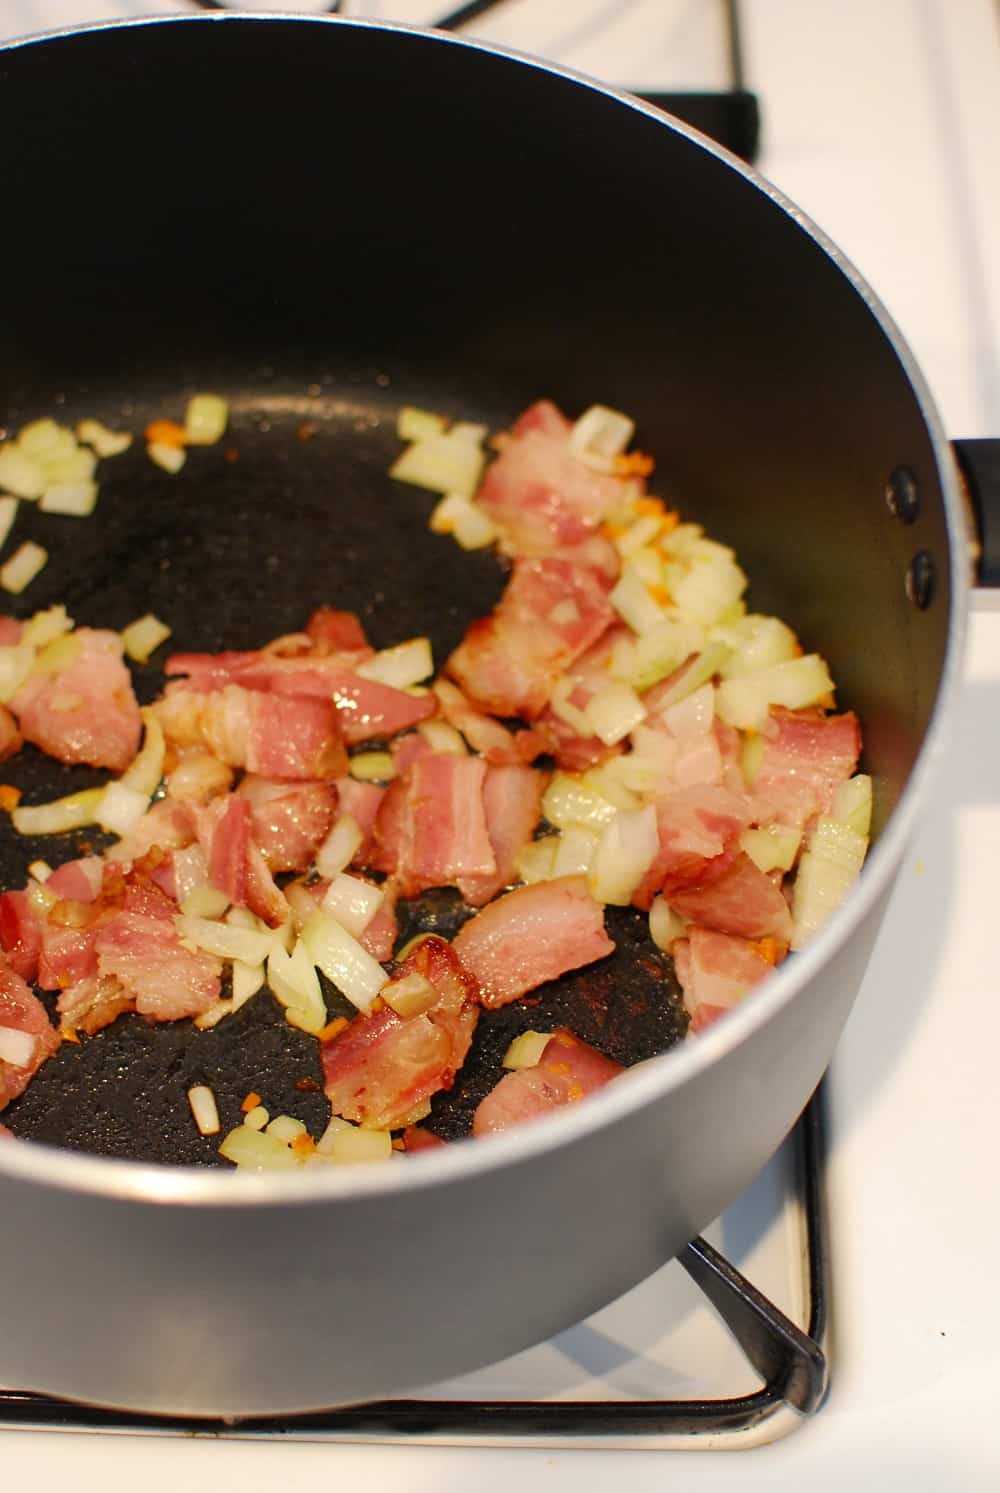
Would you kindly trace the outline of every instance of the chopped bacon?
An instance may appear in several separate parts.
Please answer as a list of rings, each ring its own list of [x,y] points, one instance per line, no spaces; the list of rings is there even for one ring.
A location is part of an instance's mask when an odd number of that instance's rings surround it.
[[[22,1093],[38,1068],[59,1046],[59,1036],[52,1027],[44,1007],[20,975],[0,960],[0,1028],[23,1034],[32,1040],[31,1052],[24,1064],[9,1062],[0,1057],[0,1110]]]
[[[20,642],[23,630],[23,623],[11,616],[3,615],[0,618],[0,646],[12,646]]]
[[[339,799],[339,812],[353,816],[365,838],[354,857],[354,865],[368,864],[372,849],[372,837],[375,824],[386,790],[377,784],[357,780],[347,776],[336,779],[336,783]]]
[[[546,751],[553,756],[563,770],[574,772],[582,771],[624,751],[621,743],[610,748],[595,734],[582,734],[549,705],[535,723],[535,729],[544,741]],[[611,683],[609,668],[613,652],[618,641],[634,636],[624,625],[612,624],[566,671],[560,684],[567,689],[567,702],[578,710],[584,710],[594,695]]]
[[[433,691],[437,698],[443,718],[461,733],[472,749],[485,757],[488,762],[498,764],[517,763],[523,761],[515,734],[493,717],[478,711],[455,684],[443,678],[435,681]]]
[[[373,1128],[390,1128],[403,1123],[436,1092],[450,1086],[467,1053],[479,1014],[475,1001],[475,985],[446,941],[432,935],[422,940],[398,968],[396,980],[418,973],[430,982],[438,998],[428,1010],[414,1017],[400,1019],[387,1004],[375,1014],[358,1016],[321,1047],[326,1093],[334,1113]]]
[[[123,909],[98,931],[95,943],[99,976],[114,976],[134,999],[137,1011],[153,1020],[174,1020],[203,1013],[218,998],[221,984],[221,961],[202,952],[189,950],[181,942],[174,920],[175,907],[157,887],[134,880],[126,889]]]
[[[444,1140],[432,1132],[418,1125],[409,1125],[404,1129],[402,1137],[404,1149],[407,1153],[439,1148],[447,1144]]]
[[[23,740],[15,718],[5,706],[0,705],[0,762],[5,760],[16,753],[20,748]]]
[[[417,732],[411,732],[395,737],[390,744],[390,752],[396,775],[403,775],[418,758],[431,754],[434,749],[428,741]]]
[[[216,799],[200,813],[199,839],[207,851],[209,880],[236,906],[246,907],[274,928],[288,918],[288,904],[273,880],[267,864],[252,835],[252,809],[248,798],[233,793],[226,799]]]
[[[176,764],[166,776],[166,792],[173,800],[207,803],[210,799],[231,789],[233,778],[233,770],[201,747],[195,747],[179,752]]]
[[[759,823],[776,822],[800,829],[814,816],[829,812],[835,787],[854,773],[861,747],[860,729],[854,712],[828,716],[813,710],[792,711],[773,706],[763,732],[764,748],[752,787]]]
[[[663,735],[670,746],[673,756],[668,777],[678,788],[687,788],[702,784],[716,784],[722,782],[723,766],[720,738],[715,729],[714,692],[710,684],[706,684],[664,710],[649,714],[647,718],[649,726]],[[744,787],[741,779],[738,787]]]
[[[552,557],[540,560],[517,560],[501,603],[492,615],[473,623],[445,666],[474,702],[497,715],[535,717],[542,713],[559,676],[605,632],[614,615],[602,586],[589,571]]]
[[[772,966],[756,947],[744,938],[692,925],[686,938],[677,941],[672,949],[676,973],[684,994],[684,1003],[691,1019],[689,1031],[697,1033],[739,1002],[750,988],[765,978]]]
[[[156,845],[164,849],[187,847],[196,837],[195,811],[191,803],[174,800],[168,797],[154,802],[130,832],[117,842],[107,853],[109,861],[135,861],[144,856]]]
[[[531,839],[540,817],[544,774],[524,765],[490,765],[486,769],[482,792],[487,832],[496,862],[495,873],[484,876],[468,875],[459,877],[457,883],[467,903],[480,907],[515,879],[515,862],[520,851]]]
[[[329,698],[283,698],[230,684],[208,694],[172,684],[154,708],[167,737],[178,747],[202,746],[227,765],[267,777],[300,780],[336,778],[346,772],[347,758],[339,732],[337,711]]]
[[[669,876],[665,879],[663,893],[670,906],[685,917],[713,930],[752,939],[772,937],[786,947],[791,941],[791,914],[781,890],[743,851],[733,856],[730,851],[707,863],[702,880],[675,886]]]
[[[46,883],[46,891],[54,894],[60,899],[68,899],[83,903],[93,902],[101,893],[104,875],[104,862],[100,856],[90,855],[63,863],[52,874]]]
[[[517,1070],[506,1074],[480,1103],[473,1116],[473,1135],[480,1136],[498,1132],[579,1100],[602,1087],[624,1070],[621,1066],[562,1028],[551,1036],[536,1067]]]
[[[81,1031],[90,1036],[109,1025],[121,1014],[135,1009],[135,994],[128,991],[114,976],[99,977],[95,974],[80,980],[64,989],[58,999],[57,1008],[60,1018],[60,1032],[64,1035]]]
[[[571,427],[558,410],[547,403],[525,412],[502,443],[500,453],[485,475],[476,500],[501,530],[510,552],[525,555],[546,555],[586,539],[607,515],[621,505],[626,489],[621,478],[595,471],[578,457],[567,442]]]
[[[27,890],[15,890],[0,895],[0,943],[5,953],[7,963],[16,974],[28,981],[35,981],[42,942],[43,920]]]
[[[307,870],[312,863],[317,849],[328,833],[334,821],[338,800],[337,787],[329,781],[290,783],[246,775],[236,792],[250,803],[253,837],[272,873]]]
[[[334,653],[339,655],[356,654],[360,660],[371,656],[374,651],[369,644],[362,625],[356,614],[323,606],[314,611],[306,624],[305,631],[311,643],[317,652],[324,655]]]
[[[96,975],[98,967],[95,943],[102,924],[102,913],[91,922],[78,926],[47,923],[43,927],[41,948],[38,961],[37,984],[41,989],[51,991],[62,990],[80,981]],[[62,903],[58,907],[73,908],[82,904]],[[104,914],[103,918],[107,921],[111,914]]]
[[[122,660],[123,646],[118,633],[81,627],[71,637],[78,646],[71,663],[55,672],[32,674],[9,701],[24,738],[65,763],[84,763],[121,772],[130,763],[138,748],[142,724],[128,669]]]
[[[604,929],[603,907],[591,896],[585,877],[575,875],[519,888],[494,901],[464,925],[454,941],[455,952],[479,983],[482,1004],[491,1009],[502,1006],[549,980],[598,960],[616,948]]]
[[[373,868],[390,873],[403,897],[410,897],[427,888],[459,884],[464,878],[495,876],[498,867],[487,829],[483,793],[486,765],[479,757],[432,753],[415,761],[408,772],[390,785],[380,807],[374,830]]]
[[[707,864],[731,849],[741,832],[751,822],[753,811],[749,797],[717,785],[698,785],[665,794],[655,801],[659,838],[659,851],[652,866],[633,895],[633,905],[648,911],[654,897],[669,876],[675,889],[685,882],[697,882],[705,873]]]

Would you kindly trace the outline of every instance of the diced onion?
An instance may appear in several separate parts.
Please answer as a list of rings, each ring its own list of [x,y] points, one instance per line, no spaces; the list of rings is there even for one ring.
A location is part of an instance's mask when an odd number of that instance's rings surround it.
[[[673,942],[684,935],[687,926],[685,920],[669,906],[662,895],[656,895],[651,905],[649,915],[649,929],[652,940],[663,952],[668,952]]]
[[[192,397],[187,404],[184,423],[184,438],[187,445],[204,446],[215,444],[224,434],[228,421],[228,406],[226,401],[217,395],[202,393]]]
[[[29,643],[21,642],[13,645],[0,645],[0,702],[5,702],[11,699],[31,673],[35,662],[35,650]]]
[[[165,739],[161,724],[154,712],[147,707],[141,711],[144,725],[143,746],[119,781],[123,784],[150,797],[156,792],[162,779],[165,756]]]
[[[608,800],[617,809],[632,810],[640,806],[639,800],[609,768],[613,758],[608,761],[586,771],[580,780],[583,788],[590,792],[595,792]]]
[[[229,896],[206,881],[192,888],[180,901],[180,908],[183,914],[194,918],[215,920],[222,917],[229,905]]]
[[[590,737],[593,733],[593,728],[585,711],[573,703],[570,697],[576,687],[573,679],[565,674],[557,679],[550,697],[549,704],[554,713],[574,730],[580,737]]]
[[[0,1061],[7,1063],[19,1068],[27,1068],[34,1058],[38,1039],[32,1034],[19,1029],[0,1026]]]
[[[264,967],[260,964],[252,965],[237,960],[232,963],[231,985],[232,989],[232,998],[219,1000],[196,1018],[194,1023],[200,1030],[211,1029],[223,1019],[241,1009],[261,988],[265,979]]]
[[[48,559],[48,553],[45,548],[31,541],[25,541],[0,568],[0,586],[12,594],[20,594],[44,567]]]
[[[46,475],[46,490],[40,501],[41,506],[45,506],[47,497],[54,487],[65,484],[92,483],[98,460],[92,451],[75,445],[71,433],[67,432],[68,447],[65,451],[47,456],[39,461]]]
[[[657,817],[653,804],[631,811],[620,811],[602,832],[589,872],[590,889],[596,900],[617,905],[627,905],[637,887],[653,863],[659,848]]]
[[[84,419],[79,422],[76,428],[77,439],[93,448],[99,458],[106,458],[119,454],[131,447],[133,436],[127,432],[116,432],[94,419]]]
[[[52,874],[53,868],[45,861],[40,859],[32,862],[28,867],[28,872],[37,882],[42,883],[46,882]]]
[[[593,731],[606,745],[613,745],[623,740],[646,716],[646,709],[636,692],[626,683],[612,682],[592,696],[586,707],[585,713]]]
[[[665,690],[658,702],[658,713],[663,714],[701,688],[717,674],[729,654],[729,649],[724,643],[716,642],[708,645],[704,650],[684,671],[676,681]]]
[[[763,757],[764,747],[763,737],[756,732],[743,737],[740,755],[742,773],[747,787],[752,788]]]
[[[433,753],[440,754],[467,755],[467,746],[460,732],[448,722],[433,719],[417,725],[417,733],[428,743]]]
[[[0,548],[5,543],[15,520],[19,501],[15,496],[7,495],[0,495]]]
[[[842,823],[855,834],[865,838],[869,835],[872,810],[873,788],[871,776],[859,774],[838,785],[834,792],[830,817]]]
[[[445,495],[433,510],[430,519],[430,528],[436,533],[453,535],[462,548],[469,551],[484,548],[496,540],[498,533],[496,526],[486,513],[462,493],[452,492]]]
[[[732,557],[732,552],[709,541],[699,540],[696,553],[688,565],[668,564],[666,568],[666,582],[679,612],[707,625],[719,622],[740,599],[747,585],[747,577]]]
[[[693,654],[701,652],[705,643],[705,632],[701,624],[667,617],[637,640],[634,651],[634,673],[631,681],[641,693],[670,675]]]
[[[586,874],[591,866],[599,837],[597,833],[581,825],[571,824],[564,829],[558,837],[558,844],[551,872],[551,879],[567,876]]]
[[[197,1085],[188,1089],[187,1095],[194,1120],[201,1135],[205,1136],[217,1134],[221,1127],[214,1091],[206,1085]]]
[[[386,982],[387,976],[379,963],[329,914],[319,909],[309,920],[302,932],[301,939],[313,961],[340,991],[360,1010],[368,1012],[374,999]]]
[[[182,913],[174,919],[181,936],[197,947],[224,960],[239,960],[248,964],[260,964],[267,958],[273,947],[273,937],[270,932],[264,933],[252,929],[235,927],[206,918]]]
[[[618,411],[597,404],[592,406],[579,417],[571,429],[568,440],[569,447],[578,456],[603,470],[612,470],[614,457],[624,452],[632,439],[636,426],[629,417]]]
[[[321,1156],[329,1153],[338,1134],[352,1130],[353,1128],[348,1121],[334,1115],[330,1119],[324,1132],[316,1144],[316,1150]]]
[[[307,1134],[307,1128],[303,1122],[289,1115],[279,1115],[270,1121],[267,1127],[267,1133],[289,1144],[300,1136]]]
[[[91,479],[61,481],[48,486],[39,501],[39,507],[42,511],[69,516],[89,516],[94,510],[97,501],[98,485]]]
[[[400,689],[422,682],[433,675],[434,668],[431,644],[428,637],[417,637],[380,651],[357,667],[356,671],[360,676]]]
[[[629,557],[630,567],[643,583],[650,588],[664,585],[664,566],[660,555],[650,546],[639,546]]]
[[[32,501],[39,499],[46,488],[46,478],[42,466],[32,457],[9,443],[0,448],[0,487],[16,497]]]
[[[262,1105],[257,1105],[245,1115],[243,1124],[255,1131],[261,1131],[265,1129],[270,1119],[269,1111]]]
[[[397,417],[397,434],[400,440],[406,442],[415,442],[429,436],[443,434],[446,429],[447,423],[444,417],[415,407],[402,406]]]
[[[350,933],[356,938],[360,937],[372,920],[384,899],[383,889],[357,878],[339,872],[332,880],[320,906],[330,914]]]
[[[751,614],[730,625],[719,628],[714,637],[730,646],[732,651],[720,670],[723,678],[733,678],[787,661],[798,655],[797,637],[786,624],[774,617]]]
[[[175,474],[184,466],[186,459],[186,452],[183,446],[172,445],[159,441],[155,441],[147,443],[147,454],[152,461],[163,470],[171,474]]]
[[[665,514],[647,514],[637,518],[614,542],[620,554],[626,558],[633,555],[635,551],[646,546],[658,535],[664,524]]]
[[[510,1044],[502,1060],[502,1065],[505,1069],[516,1070],[537,1067],[552,1037],[552,1033],[543,1033],[528,1029],[515,1038]]]
[[[383,782],[392,780],[396,775],[396,769],[391,754],[386,752],[373,751],[354,754],[349,760],[350,776],[359,781],[372,782]]]
[[[61,833],[97,823],[97,816],[105,788],[96,788],[82,791],[48,803],[29,807],[18,807],[13,810],[11,817],[15,830],[22,835],[41,835]]]
[[[70,667],[76,660],[80,653],[81,645],[79,638],[73,634],[63,634],[54,638],[39,651],[35,660],[33,671],[36,674],[56,674]]]
[[[435,987],[424,977],[416,972],[398,979],[391,981],[383,987],[381,994],[386,1003],[402,1018],[410,1018],[421,1014],[435,1004],[438,998]]]
[[[32,459],[40,460],[50,453],[67,450],[67,440],[69,449],[75,449],[75,442],[71,431],[61,426],[51,417],[43,417],[30,422],[19,431],[16,443],[17,448]]]
[[[330,1162],[344,1165],[389,1160],[393,1156],[391,1131],[368,1129],[347,1125],[343,1129],[339,1128],[329,1133],[329,1142],[320,1155]]]
[[[151,655],[171,634],[171,628],[151,613],[146,613],[122,630],[121,636],[125,652],[131,658],[140,663],[146,663]]]
[[[609,602],[623,619],[640,637],[657,627],[664,621],[665,611],[652,597],[640,577],[630,564],[625,564],[619,579],[608,595]]]
[[[489,434],[489,427],[484,424],[465,421],[458,421],[451,426],[449,433],[451,438],[457,442],[464,441],[480,446]]]
[[[559,835],[555,835],[528,842],[518,853],[515,860],[515,872],[519,880],[527,885],[553,879],[554,875],[553,867],[559,844]]]
[[[393,478],[444,494],[457,493],[470,500],[478,485],[485,459],[484,454],[477,443],[465,437],[456,438],[453,430],[417,440],[404,451],[390,469],[389,475]]]
[[[315,1035],[327,1024],[328,1014],[312,954],[299,940],[289,954],[279,946],[272,946],[267,961],[268,984],[275,997],[286,1010],[287,1019],[294,1025]]]
[[[740,836],[740,846],[764,874],[776,869],[787,871],[794,865],[801,843],[801,834],[799,830],[775,824],[761,828],[745,829]]]
[[[325,879],[330,879],[348,866],[364,841],[364,834],[353,815],[346,813],[338,818],[316,855],[315,864],[319,875]]]
[[[546,819],[556,827],[564,829],[571,824],[578,824],[593,828],[601,828],[615,817],[616,807],[606,796],[585,783],[580,776],[557,771],[546,789],[542,801],[542,811]]]
[[[96,815],[96,822],[104,829],[123,837],[132,831],[149,808],[149,795],[121,781],[109,783],[103,793]]]
[[[721,683],[717,692],[717,711],[722,720],[738,729],[760,729],[766,722],[771,704],[792,709],[800,709],[820,702],[832,691],[833,683],[824,660],[818,654],[809,654]]]
[[[300,1168],[303,1160],[283,1141],[266,1131],[258,1131],[242,1123],[226,1136],[219,1148],[219,1153],[240,1168],[255,1171],[290,1170]]]
[[[62,604],[57,604],[35,613],[24,625],[20,641],[41,649],[72,629],[74,624]]]
[[[856,834],[845,825],[829,817],[821,817],[817,822],[800,862],[793,891],[792,910],[793,929],[791,948],[800,949],[842,901],[859,876],[868,846],[867,839]]]

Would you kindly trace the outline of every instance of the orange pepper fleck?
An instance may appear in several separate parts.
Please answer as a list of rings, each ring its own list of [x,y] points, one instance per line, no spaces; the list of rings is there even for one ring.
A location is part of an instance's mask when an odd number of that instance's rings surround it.
[[[817,703],[825,710],[835,710],[835,700],[833,692],[829,692],[821,697]]]
[[[654,471],[655,461],[649,454],[637,451],[619,455],[614,458],[615,475],[627,477],[633,476],[647,477]]]
[[[372,1001],[369,1010],[369,1014],[376,1014],[385,1008],[385,1002],[380,996],[376,995]]]
[[[248,1113],[262,1104],[262,1097],[255,1091],[250,1091],[243,1100],[240,1107],[242,1113]]]
[[[158,419],[151,422],[145,429],[145,438],[148,443],[155,443],[180,448],[186,444],[186,434],[183,426],[174,421],[167,419]]]
[[[626,531],[627,526],[623,526],[615,523],[609,520],[605,520],[600,526],[600,532],[603,537],[613,542],[622,536]]]
[[[675,511],[671,510],[664,513],[663,518],[664,529],[661,532],[661,538],[663,533],[669,533],[677,527],[680,521],[679,514]]]
[[[771,935],[767,935],[751,944],[760,957],[773,967],[778,961],[781,948],[776,938]]]
[[[349,1025],[348,1018],[341,1016],[334,1019],[321,1029],[317,1035],[320,1042],[328,1041],[335,1037]]]
[[[671,599],[669,590],[663,585],[658,583],[654,583],[647,586],[648,593],[654,601],[661,605],[668,605]]]
[[[67,1041],[76,1045],[80,1045],[81,1040],[77,1032],[74,1028],[61,1028],[59,1034],[63,1041]]]
[[[647,516],[666,517],[663,500],[657,497],[646,495],[635,498],[632,505],[637,516]],[[625,457],[617,460],[627,460],[632,459]],[[633,455],[641,456],[640,452]],[[644,458],[648,461],[652,458]]]
[[[9,813],[17,806],[22,796],[21,790],[10,784],[0,784],[0,807]]]
[[[406,1146],[402,1137],[397,1137],[392,1140],[391,1144],[392,1150],[402,1152],[406,1150]]]
[[[291,1144],[291,1150],[297,1154],[302,1155],[306,1155],[312,1153],[316,1148],[316,1143],[312,1137],[307,1133],[302,1133],[294,1138]]]

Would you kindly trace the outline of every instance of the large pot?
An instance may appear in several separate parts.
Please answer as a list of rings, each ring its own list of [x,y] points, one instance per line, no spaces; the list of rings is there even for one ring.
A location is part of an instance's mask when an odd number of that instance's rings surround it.
[[[444,36],[353,22],[227,17],[120,25],[14,45],[0,53],[0,119],[8,219],[0,243],[6,310],[0,326],[0,408],[26,418],[64,398],[69,409],[193,387],[266,388],[275,409],[335,366],[360,404],[391,377],[390,394],[505,421],[543,392],[573,410],[598,399],[634,414],[669,495],[736,549],[753,579],[754,606],[782,614],[831,662],[843,702],[858,710],[877,791],[877,840],[859,887],[813,943],[729,1017],[571,1111],[488,1142],[457,1145],[397,1166],[261,1180],[112,1161],[29,1145],[0,1146],[0,1278],[5,1282],[0,1382],[116,1406],[199,1415],[296,1411],[393,1394],[512,1353],[586,1315],[658,1267],[739,1194],[786,1134],[826,1067],[858,986],[900,856],[938,759],[961,646],[965,550],[949,452],[913,359],[867,285],[792,205],[724,152],[635,100],[552,67]],[[255,587],[231,599],[233,645],[252,630]],[[887,482],[904,466],[918,490],[918,511],[886,499]],[[283,539],[307,593],[325,557]]]

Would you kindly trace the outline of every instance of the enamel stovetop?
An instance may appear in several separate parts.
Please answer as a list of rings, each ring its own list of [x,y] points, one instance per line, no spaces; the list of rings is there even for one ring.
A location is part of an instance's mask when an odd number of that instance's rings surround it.
[[[833,1143],[830,1173],[834,1276],[833,1390],[820,1415],[781,1440],[748,1452],[592,1449],[314,1443],[0,1431],[0,1486],[48,1487],[67,1479],[80,1489],[209,1490],[240,1485],[265,1493],[295,1482],[359,1481],[383,1490],[506,1490],[511,1481],[560,1493],[590,1493],[615,1478],[639,1493],[682,1481],[689,1490],[784,1490],[907,1485],[912,1490],[988,1489],[1000,1484],[1000,1223],[995,1148],[1000,1122],[995,1074],[1000,1041],[1000,985],[996,973],[996,895],[1000,885],[1000,610],[982,593],[973,614],[965,696],[942,779],[908,856],[859,1001],[832,1072]],[[951,434],[1000,434],[1000,194],[996,190],[996,142],[1000,137],[1000,39],[997,10],[985,0],[742,0],[748,79],[761,96],[765,122],[761,167],[837,240],[877,288],[915,350]],[[723,81],[710,0],[508,0],[481,33],[635,87],[706,86]],[[183,0],[2,0],[0,38],[115,15],[185,11]],[[424,0],[367,0],[346,7],[353,14],[425,22],[447,9]]]

